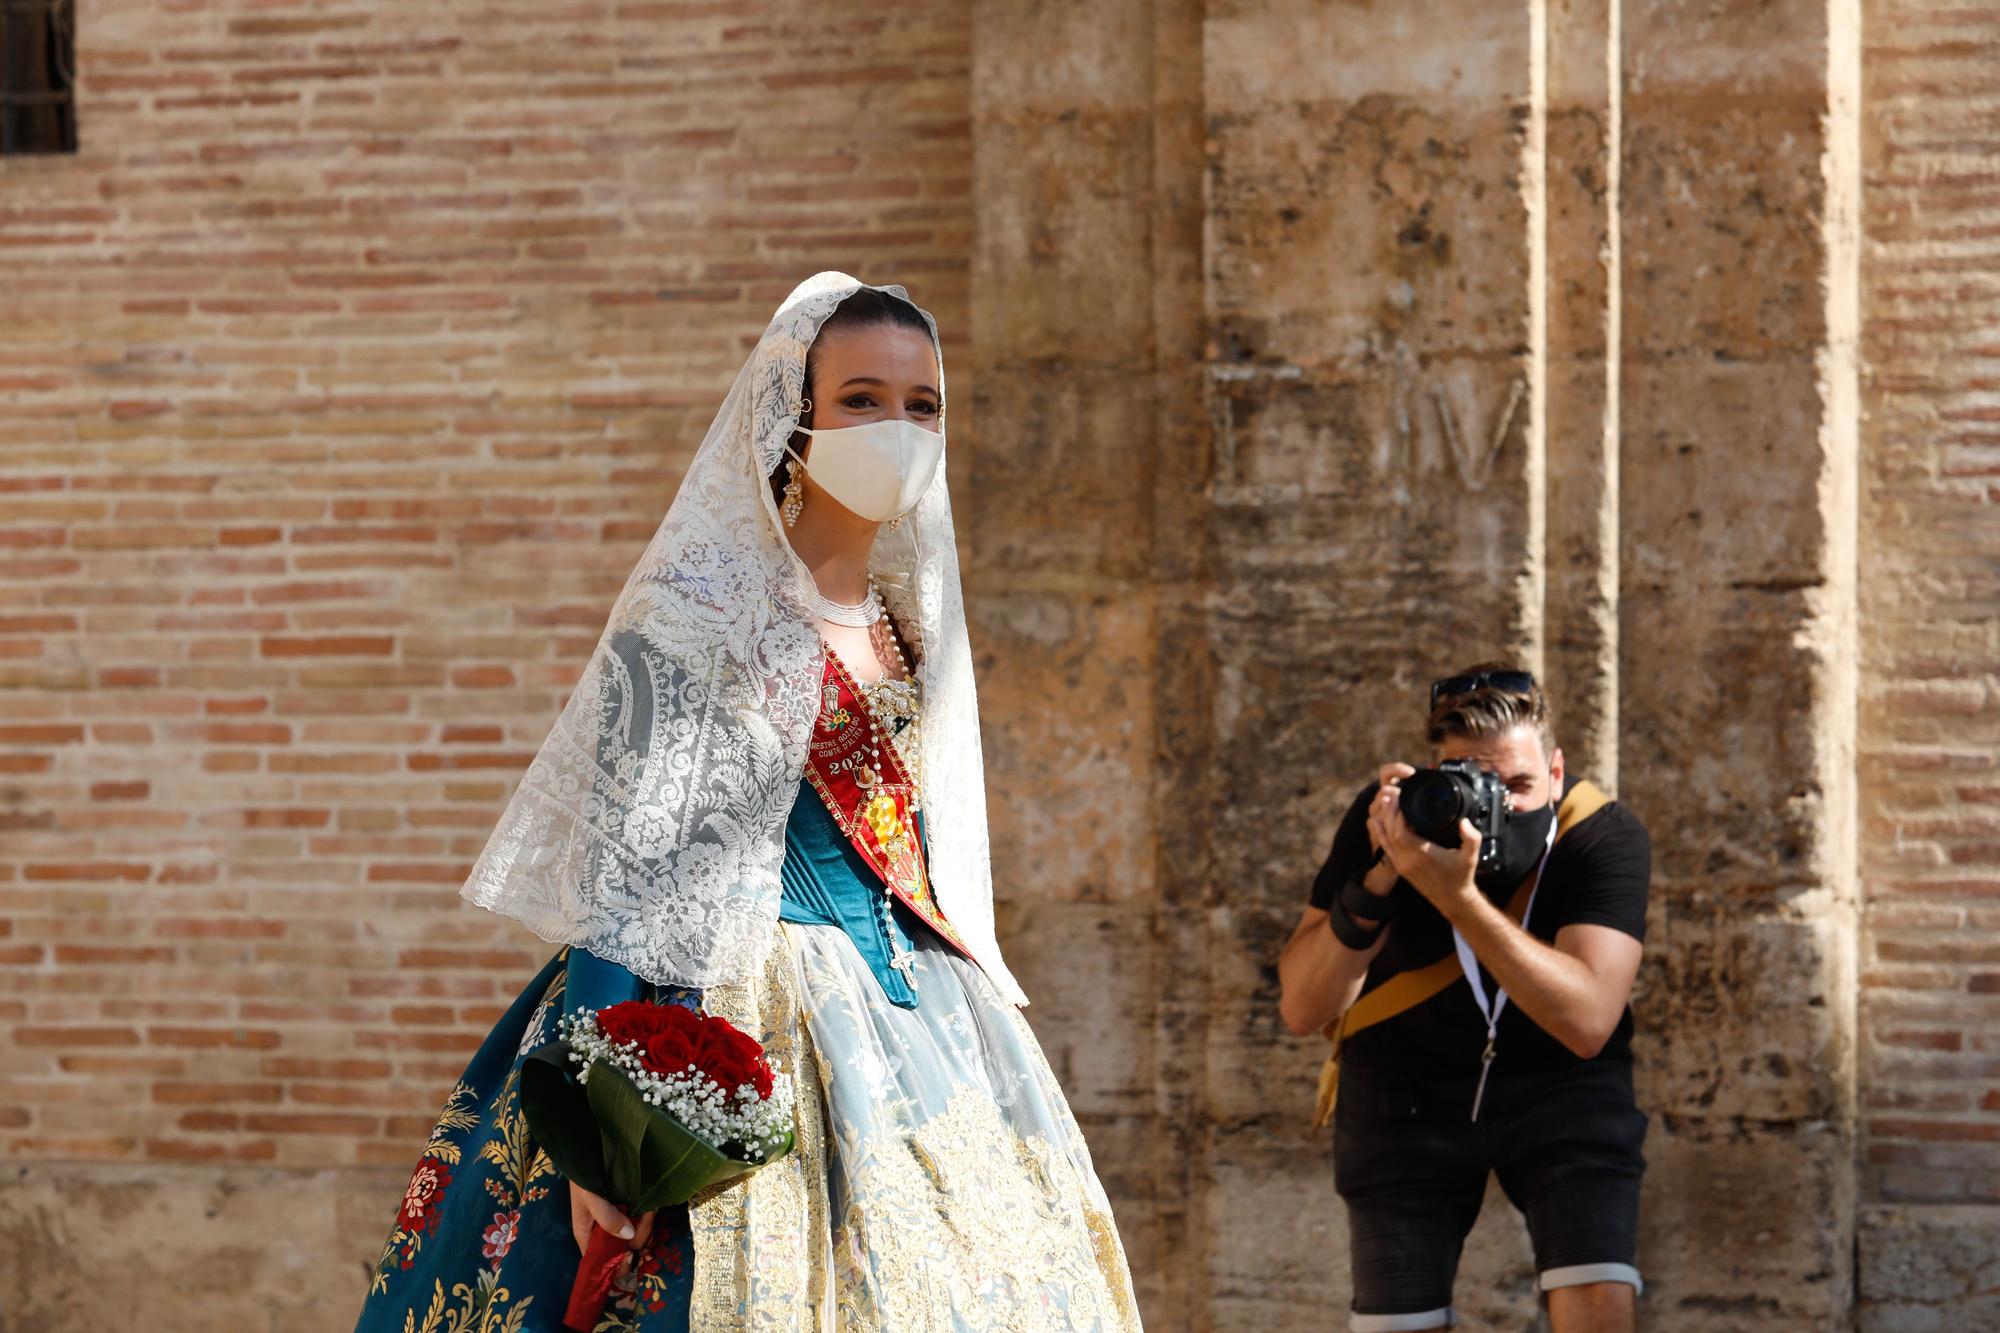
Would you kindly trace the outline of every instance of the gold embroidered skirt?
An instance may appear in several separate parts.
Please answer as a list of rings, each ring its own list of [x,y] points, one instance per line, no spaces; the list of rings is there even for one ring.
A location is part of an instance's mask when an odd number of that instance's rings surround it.
[[[891,1005],[847,936],[836,927],[783,923],[760,976],[704,993],[704,1006],[756,1034],[800,1083],[797,1152],[694,1203],[695,1269],[690,1327],[697,1333],[769,1329],[885,1333],[1109,1333],[1140,1329],[1124,1252],[1081,1134],[1027,1022],[997,995],[979,968],[936,944],[918,943],[913,978],[919,1004],[912,1010]]]

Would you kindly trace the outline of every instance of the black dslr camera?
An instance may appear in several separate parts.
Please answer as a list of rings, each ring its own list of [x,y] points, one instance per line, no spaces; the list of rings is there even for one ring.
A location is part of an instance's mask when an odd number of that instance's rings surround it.
[[[1462,842],[1458,827],[1461,818],[1469,820],[1483,837],[1477,871],[1493,871],[1501,866],[1508,792],[1498,775],[1469,760],[1450,760],[1429,769],[1421,769],[1400,782],[1400,808],[1407,824],[1421,837],[1439,846],[1456,847]]]

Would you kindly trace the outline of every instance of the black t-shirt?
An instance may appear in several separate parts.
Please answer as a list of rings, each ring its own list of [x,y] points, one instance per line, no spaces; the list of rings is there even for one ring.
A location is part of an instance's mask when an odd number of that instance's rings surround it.
[[[1551,852],[1526,925],[1531,935],[1550,944],[1561,927],[1577,923],[1609,926],[1643,941],[1650,866],[1650,838],[1636,815],[1614,801],[1564,835]],[[1475,1076],[1486,1043],[1485,1021],[1463,976],[1432,998],[1347,1040],[1342,1059],[1352,1065],[1426,1078]],[[1412,885],[1400,880],[1392,892],[1392,919],[1385,944],[1370,965],[1362,993],[1370,992],[1397,973],[1430,965],[1455,951],[1451,925]],[[1535,1024],[1510,1000],[1499,1021],[1494,1075],[1574,1068],[1584,1062]],[[1367,869],[1375,860],[1366,825],[1367,809],[1380,784],[1371,784],[1359,794],[1345,816],[1311,892],[1312,905],[1327,909],[1344,880]],[[1632,1018],[1629,1006],[1596,1061],[1629,1061]],[[1490,1001],[1495,983],[1487,973],[1482,977]],[[1509,885],[1500,899],[1502,906],[1517,886]]]

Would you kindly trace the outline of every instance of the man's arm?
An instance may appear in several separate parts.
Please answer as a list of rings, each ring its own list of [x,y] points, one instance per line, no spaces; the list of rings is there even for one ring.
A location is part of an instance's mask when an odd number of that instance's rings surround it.
[[[1441,849],[1417,836],[1402,818],[1395,788],[1384,788],[1370,812],[1370,823],[1402,877],[1409,880],[1461,933],[1479,960],[1528,1017],[1582,1059],[1595,1056],[1614,1032],[1627,1005],[1643,949],[1638,939],[1610,926],[1577,923],[1558,930],[1553,947],[1534,938],[1479,893],[1474,878],[1482,837],[1469,822],[1461,821],[1461,846]]]
[[[1368,949],[1351,949],[1332,931],[1327,905],[1338,896],[1339,882],[1352,873],[1363,873],[1363,886],[1383,901],[1380,914],[1350,913],[1352,921],[1366,931],[1387,919],[1389,897],[1399,879],[1392,865],[1377,857],[1379,847],[1368,827],[1368,791],[1364,789],[1344,816],[1327,863],[1315,885],[1314,905],[1306,908],[1279,957],[1280,1015],[1288,1030],[1303,1036],[1318,1031],[1340,1016],[1357,998],[1370,964],[1386,938],[1386,930]],[[1396,783],[1416,770],[1394,762],[1379,769],[1378,785]]]
[[[1453,910],[1440,909],[1464,937],[1478,959],[1526,1015],[1578,1057],[1588,1059],[1597,1055],[1616,1029],[1627,1004],[1641,958],[1641,942],[1609,925],[1573,924],[1559,929],[1553,947],[1533,937],[1477,891],[1466,897],[1455,898]]]
[[[1292,1033],[1309,1036],[1337,1018],[1354,1002],[1363,984],[1369,966],[1388,936],[1385,930],[1366,951],[1351,949],[1331,931],[1328,911],[1307,906],[1279,958],[1281,1018]],[[1394,869],[1385,861],[1370,870],[1363,884],[1385,898],[1397,879]],[[1367,918],[1355,917],[1356,923],[1368,929],[1376,923]]]

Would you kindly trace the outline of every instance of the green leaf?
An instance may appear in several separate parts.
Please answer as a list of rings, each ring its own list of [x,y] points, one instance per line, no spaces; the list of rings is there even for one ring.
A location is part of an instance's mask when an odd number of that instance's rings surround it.
[[[591,1066],[585,1088],[602,1143],[603,1156],[611,1188],[606,1196],[631,1211],[645,1211],[635,1207],[646,1185],[640,1161],[640,1149],[652,1111],[626,1074],[600,1060]]]
[[[714,1153],[665,1109],[649,1107],[650,1114],[639,1149],[643,1178],[647,1186],[636,1210],[642,1212],[670,1203],[685,1202],[685,1198],[670,1198],[679,1181],[678,1173],[690,1168],[700,1173],[710,1169]]]
[[[593,1193],[614,1199],[596,1114],[583,1086],[576,1083],[566,1045],[558,1040],[538,1048],[522,1064],[518,1093],[532,1135],[562,1176]]]

